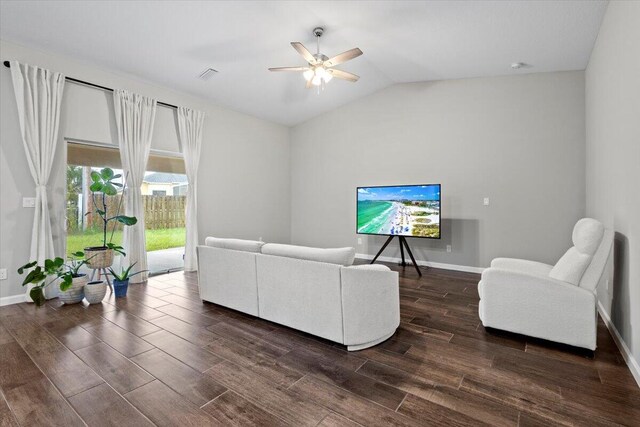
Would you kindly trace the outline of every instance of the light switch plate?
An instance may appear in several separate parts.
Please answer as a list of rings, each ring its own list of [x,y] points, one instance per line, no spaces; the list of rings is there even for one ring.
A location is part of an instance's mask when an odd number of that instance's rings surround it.
[[[483,201],[484,206],[489,206],[490,202],[489,204],[489,198],[487,197],[485,197]]]
[[[22,204],[23,208],[35,208],[36,200],[36,198],[32,197],[23,197],[23,199]]]
[[[358,237],[357,241],[358,245],[362,245],[362,238]]]
[[[6,268],[2,268],[1,270],[0,268],[0,280],[6,280],[7,278],[7,270]]]

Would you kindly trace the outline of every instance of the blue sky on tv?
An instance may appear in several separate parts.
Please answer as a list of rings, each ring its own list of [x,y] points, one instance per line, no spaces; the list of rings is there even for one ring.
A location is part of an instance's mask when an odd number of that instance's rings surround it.
[[[362,187],[358,188],[358,200],[395,200],[399,199],[418,200],[440,200],[439,185],[418,185],[416,186],[405,186],[383,187]]]

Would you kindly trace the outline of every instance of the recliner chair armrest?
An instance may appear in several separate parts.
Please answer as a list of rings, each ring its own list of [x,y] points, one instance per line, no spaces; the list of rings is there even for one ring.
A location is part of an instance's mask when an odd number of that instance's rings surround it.
[[[529,287],[533,289],[537,292],[544,293],[549,296],[554,295],[560,297],[564,296],[583,299],[588,302],[595,304],[595,295],[589,291],[572,284],[551,278],[545,275],[495,268],[492,267],[484,270],[481,276],[482,288],[483,291],[489,286],[507,287],[510,292]]]
[[[551,270],[552,270],[553,266],[548,264],[528,260],[511,258],[496,258],[491,263],[491,268],[498,268],[503,269],[543,275],[548,275]]]

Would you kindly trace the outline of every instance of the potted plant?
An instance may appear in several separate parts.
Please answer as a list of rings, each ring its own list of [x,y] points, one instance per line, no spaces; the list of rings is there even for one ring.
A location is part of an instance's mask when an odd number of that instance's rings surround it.
[[[114,174],[113,170],[109,168],[104,168],[99,171],[91,171],[91,177],[92,183],[89,188],[92,193],[92,200],[95,211],[100,217],[102,221],[103,237],[102,246],[89,247],[84,250],[87,255],[91,255],[88,264],[92,269],[97,269],[110,267],[113,262],[114,251],[124,255],[123,247],[112,243],[113,236],[117,221],[125,226],[130,226],[137,223],[137,218],[123,215],[119,215],[122,204],[123,196],[121,196],[115,215],[109,217],[108,210],[108,200],[107,196],[114,196],[118,194],[117,187],[121,187],[123,194],[126,186],[115,181],[122,176],[119,174]],[[107,242],[107,235],[109,223],[113,223],[110,240]],[[101,203],[99,205],[96,198],[99,198]],[[85,215],[90,215],[90,211]]]
[[[73,254],[68,264],[65,264],[63,259],[59,257],[53,259],[46,259],[43,265],[38,265],[38,261],[33,261],[19,268],[18,273],[22,275],[26,270],[30,270],[24,280],[22,286],[30,284],[35,286],[30,290],[29,295],[35,304],[38,306],[42,305],[45,301],[44,291],[46,287],[59,280],[60,293],[59,298],[66,304],[73,304],[82,301],[84,294],[84,287],[87,282],[87,275],[79,272],[80,268],[87,263],[83,252],[80,251]],[[50,277],[54,277],[49,282],[45,281]]]
[[[85,298],[89,304],[96,304],[101,303],[105,296],[107,287],[106,283],[102,279],[97,281],[92,281],[87,283],[84,288],[84,294]]]
[[[149,270],[141,270],[131,274],[131,269],[135,266],[135,262],[125,269],[124,266],[120,273],[116,273],[112,268],[109,268],[109,272],[113,277],[114,292],[116,297],[125,297],[128,289],[129,279],[133,276],[147,271]]]

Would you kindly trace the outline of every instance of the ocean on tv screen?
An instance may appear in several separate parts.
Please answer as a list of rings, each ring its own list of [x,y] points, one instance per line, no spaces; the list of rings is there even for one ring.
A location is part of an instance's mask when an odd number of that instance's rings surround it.
[[[395,186],[377,187],[358,187],[357,192],[357,233],[364,234],[394,235],[410,237],[440,238],[440,185],[435,183],[430,185]]]

